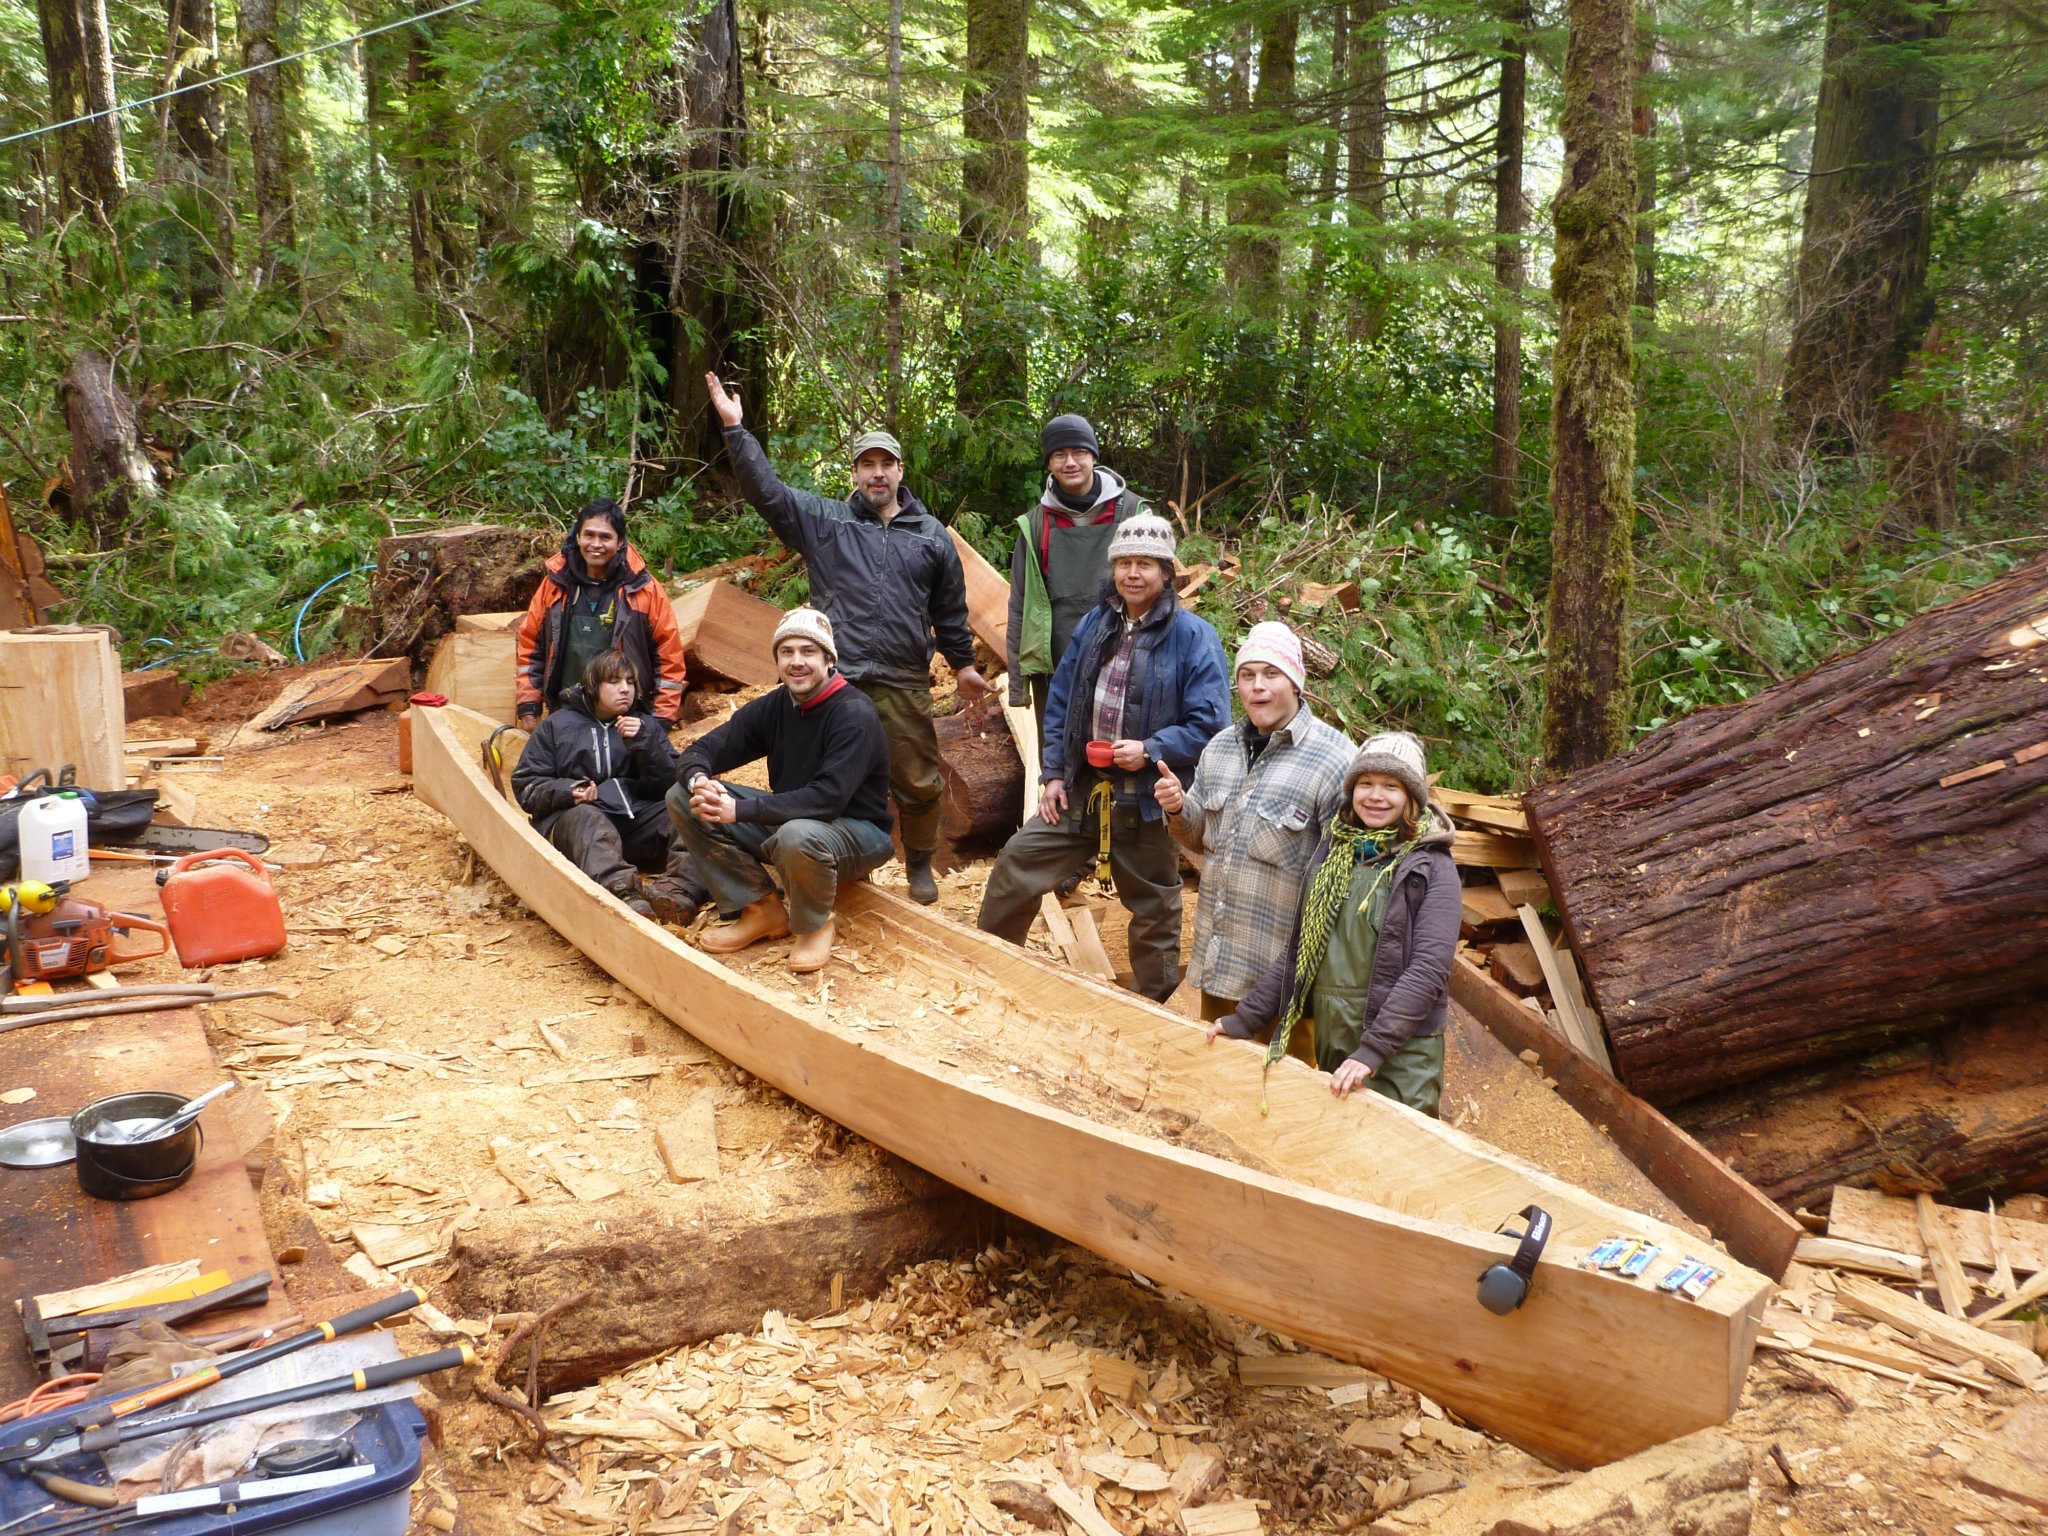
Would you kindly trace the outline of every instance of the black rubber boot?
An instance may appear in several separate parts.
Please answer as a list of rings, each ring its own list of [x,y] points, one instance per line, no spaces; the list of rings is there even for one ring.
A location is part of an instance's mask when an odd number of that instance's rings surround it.
[[[905,852],[908,891],[913,900],[924,905],[935,904],[940,896],[932,868],[932,852]]]

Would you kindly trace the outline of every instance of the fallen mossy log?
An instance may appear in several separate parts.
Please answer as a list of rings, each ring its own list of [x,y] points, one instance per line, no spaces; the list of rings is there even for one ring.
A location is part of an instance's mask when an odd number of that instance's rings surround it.
[[[1524,803],[1573,947],[1583,960],[1621,1078],[1660,1106],[1833,1058],[1862,1055],[2048,988],[2048,560],[1927,613],[1894,635],[1737,704],[1704,711],[1657,731],[1633,752],[1532,790]]]
[[[1695,1099],[1674,1112],[1683,1127],[1781,1205],[1825,1209],[1831,1188],[1838,1184],[1875,1187],[1896,1194],[1923,1192],[1975,1202],[2048,1188],[2048,1007],[2018,1006],[1860,1058]]]
[[[892,1275],[906,1266],[974,1251],[1013,1228],[1002,1212],[867,1144],[858,1143],[834,1160],[706,1181],[652,1198],[613,1197],[600,1203],[524,1205],[483,1213],[457,1239],[444,1303],[458,1315],[480,1318],[508,1312],[538,1312],[587,1290],[588,1298],[556,1319],[546,1333],[539,1380],[547,1393],[586,1385],[636,1361],[728,1332],[755,1330],[767,1310],[812,1317],[879,1293]]]

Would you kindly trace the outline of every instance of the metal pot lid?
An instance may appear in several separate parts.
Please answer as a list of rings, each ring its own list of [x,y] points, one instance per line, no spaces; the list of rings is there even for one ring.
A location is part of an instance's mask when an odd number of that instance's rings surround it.
[[[23,1122],[0,1131],[0,1166],[31,1168],[55,1166],[74,1161],[77,1146],[67,1117],[54,1117]]]

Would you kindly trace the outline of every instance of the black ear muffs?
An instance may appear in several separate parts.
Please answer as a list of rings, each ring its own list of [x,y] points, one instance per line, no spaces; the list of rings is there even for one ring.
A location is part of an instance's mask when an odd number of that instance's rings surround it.
[[[1481,1305],[1491,1312],[1504,1316],[1519,1308],[1526,1301],[1536,1265],[1552,1229],[1552,1217],[1540,1207],[1531,1204],[1518,1214],[1525,1224],[1521,1233],[1507,1233],[1519,1239],[1518,1251],[1509,1262],[1490,1265],[1478,1279],[1478,1297]],[[1498,1231],[1508,1232],[1505,1224]]]

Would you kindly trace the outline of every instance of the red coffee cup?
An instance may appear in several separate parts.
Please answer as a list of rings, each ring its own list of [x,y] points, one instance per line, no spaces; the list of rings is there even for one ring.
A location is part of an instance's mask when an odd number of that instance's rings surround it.
[[[1086,745],[1086,757],[1090,766],[1099,770],[1111,768],[1113,760],[1114,742],[1107,740],[1091,740]]]

